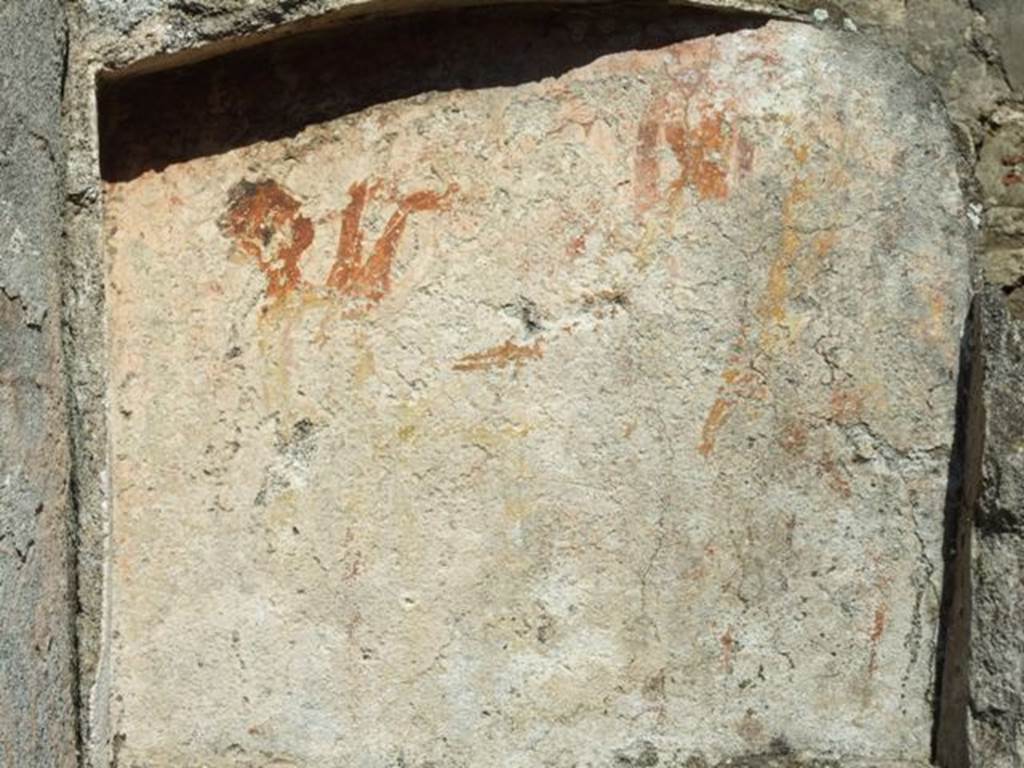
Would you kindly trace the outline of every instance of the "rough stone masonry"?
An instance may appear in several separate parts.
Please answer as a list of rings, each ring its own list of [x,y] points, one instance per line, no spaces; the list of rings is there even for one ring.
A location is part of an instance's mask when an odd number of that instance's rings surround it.
[[[894,0],[829,3],[700,0],[715,13],[586,4],[431,14],[427,4],[339,0],[86,0],[69,4],[70,47],[59,0],[11,0],[0,9],[4,114],[0,115],[0,305],[7,301],[0,422],[0,766],[172,766],[751,765],[1018,765],[1024,751],[1019,500],[1021,258],[1023,216],[1020,0]],[[967,319],[975,274],[991,287]]]
[[[76,764],[76,683],[74,674],[75,640],[72,629],[74,584],[70,535],[68,433],[60,355],[60,285],[58,269],[63,201],[64,156],[60,129],[61,91],[66,34],[63,10],[56,4],[0,3],[0,767],[47,766],[70,768]]]

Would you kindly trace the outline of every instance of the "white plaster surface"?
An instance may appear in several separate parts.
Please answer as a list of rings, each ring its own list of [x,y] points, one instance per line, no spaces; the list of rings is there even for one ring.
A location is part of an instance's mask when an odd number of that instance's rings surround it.
[[[967,251],[952,144],[938,108],[905,68],[876,51],[805,26],[775,23],[759,30],[614,55],[543,82],[423,96],[382,104],[284,138],[190,161],[106,187],[113,507],[112,658],[116,743],[122,766],[654,765],[709,763],[787,748],[809,758],[925,762],[928,757],[943,511],[961,328],[967,305]]]

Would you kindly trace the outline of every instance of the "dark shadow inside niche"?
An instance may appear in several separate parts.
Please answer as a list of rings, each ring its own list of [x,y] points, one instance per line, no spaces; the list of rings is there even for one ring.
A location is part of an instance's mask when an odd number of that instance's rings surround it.
[[[351,19],[330,28],[268,42],[181,67],[143,74],[101,78],[99,85],[100,154],[102,177],[108,181],[127,181],[149,170],[251,144],[294,135],[306,126],[359,111],[370,106],[430,92],[517,85],[563,74],[609,53],[655,48],[689,39],[761,26],[765,18],[741,14],[697,12],[664,4],[621,2],[613,4],[537,4],[466,8]]]

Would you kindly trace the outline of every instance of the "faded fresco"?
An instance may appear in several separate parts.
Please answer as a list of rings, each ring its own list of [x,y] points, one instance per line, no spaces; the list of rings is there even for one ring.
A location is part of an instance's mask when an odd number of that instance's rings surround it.
[[[671,765],[788,750],[874,762],[928,759],[944,512],[967,270],[954,161],[947,129],[914,86],[880,75],[879,52],[838,50],[832,37],[808,27],[774,23],[760,29],[605,55],[559,75],[517,84],[427,93],[377,104],[281,138],[189,160],[106,185],[107,315],[111,340],[112,650],[115,743],[124,765],[295,765]]]

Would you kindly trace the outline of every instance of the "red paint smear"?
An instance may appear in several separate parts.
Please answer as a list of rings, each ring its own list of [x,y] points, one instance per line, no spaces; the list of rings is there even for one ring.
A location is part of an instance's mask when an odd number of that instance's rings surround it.
[[[869,676],[873,674],[877,668],[877,647],[885,628],[887,619],[887,606],[883,601],[876,609],[874,616],[872,627],[869,634],[869,638],[871,647],[869,659],[868,672]]]
[[[542,341],[538,339],[531,345],[519,345],[509,340],[503,344],[484,351],[468,355],[460,359],[452,368],[457,371],[464,372],[506,367],[513,363],[517,368],[529,359],[541,359],[543,355]]]
[[[566,249],[567,256],[571,259],[577,258],[583,254],[586,246],[586,234],[581,234],[571,239]]]
[[[362,221],[366,206],[380,196],[381,186],[364,181],[353,183],[349,189],[350,201],[342,213],[342,226],[335,262],[327,278],[327,285],[346,295],[365,299],[376,304],[390,291],[392,264],[406,227],[409,216],[416,212],[447,210],[449,198],[459,189],[454,183],[443,193],[426,190],[418,191],[396,199],[392,196],[388,199],[397,204],[397,209],[390,217],[368,256],[364,258],[364,236]]]
[[[313,224],[307,217],[300,215],[301,204],[275,181],[266,180],[258,182],[241,182],[231,191],[229,209],[221,224],[222,229],[235,239],[237,246],[254,260],[267,279],[266,296],[279,301],[301,283],[300,259],[312,243],[314,234]],[[276,247],[268,254],[268,248],[276,241]]]
[[[876,609],[873,622],[872,628],[869,636],[872,643],[877,644],[883,633],[886,625],[887,617],[887,606],[883,603]]]
[[[680,167],[679,177],[671,186],[672,192],[677,192],[688,186],[695,190],[701,199],[724,199],[728,194],[727,171],[723,161],[732,145],[732,140],[723,134],[724,114],[720,111],[702,116],[696,129],[682,122],[669,123],[665,128],[666,140],[673,152]]]

